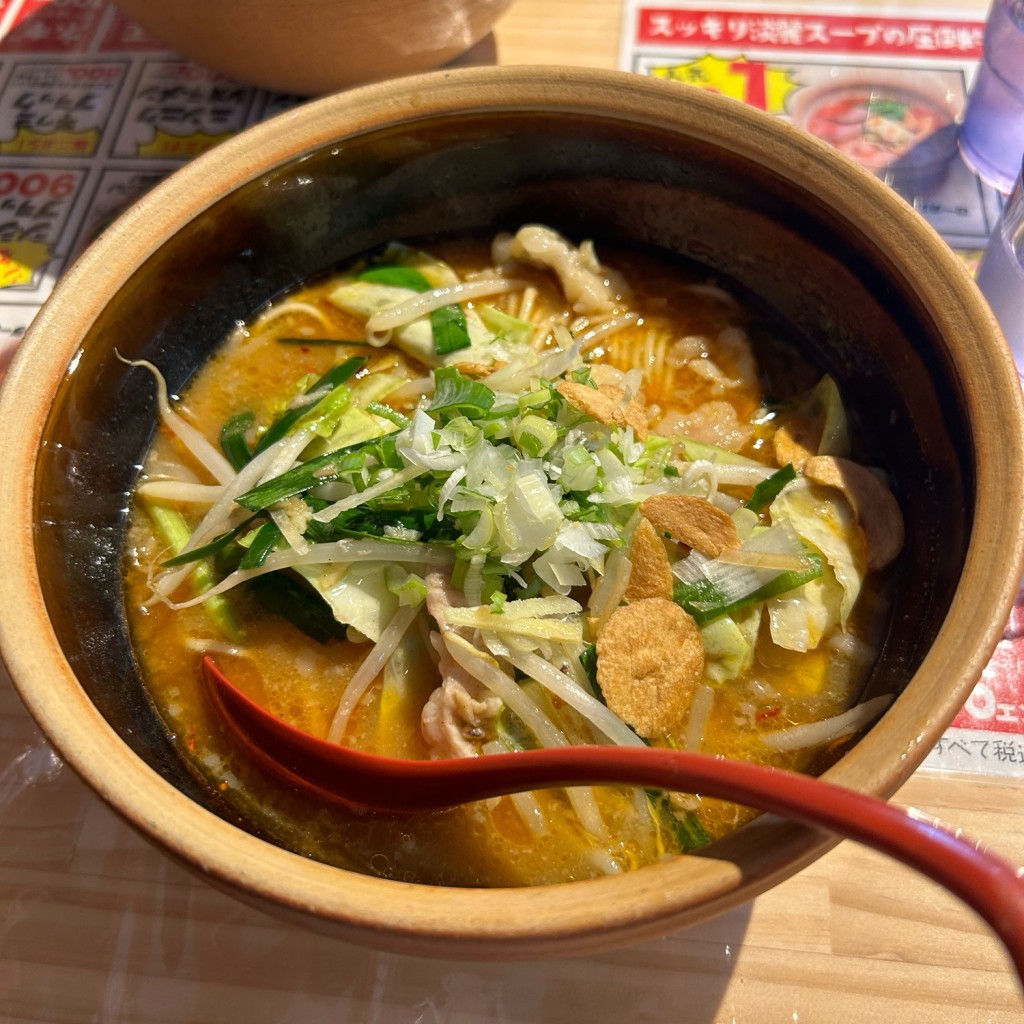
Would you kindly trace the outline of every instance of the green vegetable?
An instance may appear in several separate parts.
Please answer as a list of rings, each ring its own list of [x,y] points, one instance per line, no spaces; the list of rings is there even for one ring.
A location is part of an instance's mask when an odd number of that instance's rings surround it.
[[[185,518],[176,510],[147,501],[145,508],[158,538],[173,550],[178,551],[185,547],[192,533]],[[234,642],[242,639],[242,632],[228,600],[220,595],[212,595],[203,604],[209,616],[225,637]],[[210,566],[204,562],[195,566],[190,579],[199,594],[216,585]]]
[[[462,308],[456,303],[431,311],[430,318],[435,350],[440,356],[469,347],[472,343],[468,332],[466,316]]]
[[[503,704],[497,717],[496,726],[497,739],[511,752],[521,752],[527,750],[536,749],[539,745],[532,733],[519,717]]]
[[[286,498],[325,483],[339,479],[347,473],[363,469],[371,458],[375,457],[384,464],[384,442],[375,439],[313,458],[297,465],[287,472],[248,491],[236,498],[237,503],[255,512],[260,511]]]
[[[491,409],[495,401],[495,393],[488,387],[465,376],[456,367],[440,367],[434,371],[435,387],[434,399],[427,411],[431,413],[460,413],[470,419],[479,418]]]
[[[254,416],[249,410],[230,417],[221,428],[220,445],[222,450],[234,470],[239,471],[250,461],[252,456],[246,435],[254,422]]]
[[[731,602],[710,580],[704,579],[692,582],[674,581],[673,599],[691,615],[700,627],[720,617],[783,594],[822,576],[824,570],[822,557],[810,552],[805,556],[809,567],[802,570],[790,570],[782,572],[759,588]]]
[[[556,426],[548,420],[533,414],[527,414],[519,419],[512,431],[512,438],[519,449],[528,456],[536,458],[546,455],[558,440],[558,434]]]
[[[288,410],[269,427],[256,446],[253,455],[257,455],[289,434],[303,418],[309,416],[325,399],[312,406],[299,406]],[[353,357],[335,366],[306,389],[307,394],[320,390],[331,390],[325,394],[325,398],[329,397],[331,392],[350,378],[366,365],[367,357]]]
[[[752,494],[744,507],[755,512],[759,512],[768,507],[773,501],[786,484],[796,479],[796,470],[790,462],[755,487]]]
[[[357,280],[363,281],[420,292],[431,290],[431,285],[419,271],[411,267],[392,265],[380,265],[368,269],[355,276]]]
[[[399,428],[403,428],[409,424],[409,418],[400,412],[386,405],[376,401],[371,401],[366,406],[366,411],[389,421]]]
[[[696,815],[691,811],[681,812],[674,808],[669,797],[665,792],[656,790],[647,790],[647,796],[655,818],[659,825],[671,834],[682,852],[689,852],[708,845],[713,840]]]
[[[250,517],[235,528],[219,535],[206,544],[176,555],[160,563],[162,568],[172,568],[189,563],[202,561],[220,552],[245,531],[252,522],[254,517]],[[186,525],[184,537],[180,544],[172,544],[179,552],[185,547],[191,536]],[[183,525],[186,520],[178,513],[173,513],[180,518]],[[163,510],[169,513],[173,511],[169,509]],[[153,509],[161,507],[154,504]]]
[[[240,570],[258,568],[262,566],[281,538],[281,531],[273,521],[267,521],[259,527],[239,565]]]
[[[343,638],[347,627],[335,619],[329,606],[308,586],[291,576],[281,572],[276,572],[256,577],[248,582],[247,587],[266,609],[284,618],[320,644],[325,644],[335,638]]]

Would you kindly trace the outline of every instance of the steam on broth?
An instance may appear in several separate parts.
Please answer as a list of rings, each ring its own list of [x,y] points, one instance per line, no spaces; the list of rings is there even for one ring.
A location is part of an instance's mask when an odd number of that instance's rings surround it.
[[[835,382],[757,332],[755,312],[718,286],[643,254],[573,245],[545,227],[529,225],[512,237],[431,244],[429,253],[399,243],[277,301],[225,342],[173,406],[167,403],[133,503],[127,575],[129,613],[135,645],[153,698],[189,762],[246,819],[275,842],[327,862],[387,877],[458,886],[546,883],[626,870],[705,844],[737,827],[753,813],[721,801],[608,786],[539,791],[420,816],[371,816],[312,796],[259,769],[229,738],[203,698],[199,659],[206,653],[253,699],[307,732],[358,748],[416,758],[475,756],[567,743],[651,743],[808,771],[885,709],[888,696],[858,703],[885,621],[884,577],[903,540],[899,509],[881,475],[853,460],[848,420]]]

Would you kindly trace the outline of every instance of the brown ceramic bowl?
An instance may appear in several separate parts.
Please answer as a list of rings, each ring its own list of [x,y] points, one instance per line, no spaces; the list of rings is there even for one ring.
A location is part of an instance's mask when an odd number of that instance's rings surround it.
[[[0,398],[0,513],[5,539],[0,588],[0,637],[5,661],[28,708],[60,753],[106,801],[169,853],[244,898],[355,942],[444,957],[511,958],[578,952],[648,937],[721,913],[794,873],[832,845],[820,834],[765,817],[700,852],[620,876],[541,888],[445,889],[366,877],[300,858],[249,833],[187,769],[145,696],[128,640],[121,594],[121,553],[126,499],[155,425],[150,392],[140,393],[113,352],[158,363],[176,393],[232,325],[280,290],[386,240],[540,220],[574,236],[627,240],[695,259],[761,297],[837,378],[876,458],[891,473],[907,522],[907,544],[896,575],[896,610],[868,691],[900,694],[885,715],[825,773],[833,783],[887,797],[912,773],[970,693],[998,640],[1021,575],[1024,509],[1021,393],[1008,350],[965,268],[915,212],[868,174],[801,131],[723,98],[634,75],[583,70],[490,68],[443,73],[385,83],[318,101],[245,133],[178,172],[115,223],[65,276],[21,345]]]
[[[359,83],[430,70],[459,57],[484,37],[513,0],[286,0],[115,0],[118,7],[155,37],[178,52],[241,82],[301,95],[318,95]]]

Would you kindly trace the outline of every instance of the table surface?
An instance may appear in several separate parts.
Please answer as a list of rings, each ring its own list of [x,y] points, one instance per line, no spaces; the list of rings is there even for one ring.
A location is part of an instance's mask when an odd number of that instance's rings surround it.
[[[148,845],[104,807],[69,770],[60,766],[38,734],[0,667],[0,1019],[5,1022],[232,1022],[297,1021],[443,1022],[450,1024],[564,1021],[814,1022],[1024,1022],[1020,992],[1003,949],[972,912],[931,882],[873,852],[847,842],[749,905],[661,939],[589,957],[536,963],[479,965],[415,959],[352,947],[288,926],[243,905],[180,868]],[[467,60],[618,66],[621,0],[518,0],[490,36]],[[1014,778],[920,770],[893,800],[957,828],[1019,864],[1024,854],[1024,787]]]

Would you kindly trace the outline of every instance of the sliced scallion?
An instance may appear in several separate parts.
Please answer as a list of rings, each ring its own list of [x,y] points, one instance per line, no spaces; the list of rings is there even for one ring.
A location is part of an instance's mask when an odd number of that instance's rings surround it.
[[[451,414],[460,413],[471,419],[479,418],[492,408],[495,402],[495,393],[485,385],[466,377],[455,367],[442,367],[434,370],[435,388],[434,400],[426,412],[433,413],[445,412]]]
[[[472,342],[469,336],[465,312],[459,304],[451,304],[431,311],[430,318],[435,351],[440,355],[445,355],[471,346]]]

